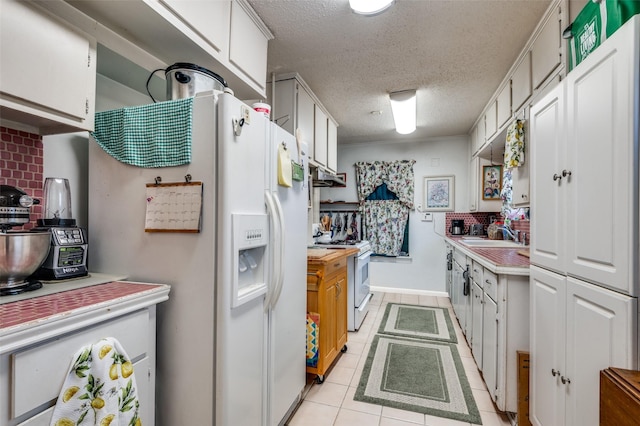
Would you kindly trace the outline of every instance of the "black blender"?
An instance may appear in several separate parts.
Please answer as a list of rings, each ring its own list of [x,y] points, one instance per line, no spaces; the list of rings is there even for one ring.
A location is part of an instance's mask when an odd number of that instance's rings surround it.
[[[38,230],[48,229],[51,234],[51,247],[48,257],[34,275],[35,278],[46,280],[59,280],[80,277],[88,275],[86,264],[88,247],[86,231],[76,225],[76,221],[72,216],[70,189],[68,180],[63,178],[46,178],[44,186],[44,219],[38,219]]]

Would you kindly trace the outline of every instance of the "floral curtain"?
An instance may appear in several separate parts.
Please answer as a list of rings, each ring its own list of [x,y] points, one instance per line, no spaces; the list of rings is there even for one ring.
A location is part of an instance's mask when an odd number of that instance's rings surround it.
[[[365,238],[371,243],[374,253],[392,256],[399,256],[403,243],[403,237],[409,214],[409,209],[398,200],[373,200],[365,202],[363,217],[367,225],[365,233]]]
[[[355,165],[358,196],[360,202],[363,203],[370,194],[379,186],[383,183],[387,184],[388,189],[396,194],[400,202],[409,209],[412,209],[414,204],[414,177],[413,166],[416,160],[400,160],[402,161],[386,162],[381,161],[367,162],[357,162]]]
[[[371,242],[373,253],[397,257],[400,253],[410,210],[414,205],[414,177],[413,166],[416,160],[402,160],[391,162],[376,161],[372,162],[359,162],[355,164],[358,198],[362,207],[363,217],[366,225],[365,238]],[[368,196],[384,183],[397,196],[399,200],[367,200]]]

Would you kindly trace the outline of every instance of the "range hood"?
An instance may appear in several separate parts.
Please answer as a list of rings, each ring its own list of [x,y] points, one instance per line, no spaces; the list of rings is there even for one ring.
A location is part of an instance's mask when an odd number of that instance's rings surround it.
[[[313,168],[312,177],[313,187],[330,187],[336,185],[345,185],[344,181],[336,175],[332,173],[327,170],[320,167]]]

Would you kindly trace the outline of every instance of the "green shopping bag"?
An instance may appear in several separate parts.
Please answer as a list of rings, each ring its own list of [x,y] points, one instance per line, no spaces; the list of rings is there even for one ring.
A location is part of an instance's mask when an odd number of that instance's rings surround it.
[[[590,0],[584,7],[570,26],[565,32],[565,37],[569,38],[569,71],[580,63],[593,51],[634,15],[640,13],[640,1],[636,0]]]

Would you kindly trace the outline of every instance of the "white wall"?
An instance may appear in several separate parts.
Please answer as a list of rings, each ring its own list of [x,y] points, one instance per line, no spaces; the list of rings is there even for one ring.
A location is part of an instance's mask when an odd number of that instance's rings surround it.
[[[468,198],[467,194],[469,163],[468,159],[469,141],[468,135],[461,136],[431,139],[423,142],[350,144],[338,146],[338,172],[347,174],[347,188],[321,188],[320,200],[347,201],[356,201],[355,176],[354,164],[359,161],[370,161],[417,160],[414,166],[415,186],[415,205],[423,204],[423,176],[455,175],[455,211],[468,212]],[[372,262],[370,269],[371,285],[375,287],[395,289],[418,293],[444,292],[446,263],[443,237],[436,232],[435,225],[438,221],[426,222],[421,221],[422,214],[416,210],[410,213],[410,224],[409,245],[410,259],[388,259]],[[442,218],[445,213],[433,213]]]
[[[88,132],[79,132],[67,134],[48,136],[43,137],[44,157],[44,177],[54,177],[65,178],[69,180],[72,200],[72,211],[78,226],[89,228],[88,207]],[[152,102],[147,94],[142,94],[123,85],[98,74],[96,85],[96,111],[103,111],[128,106],[143,105]]]

